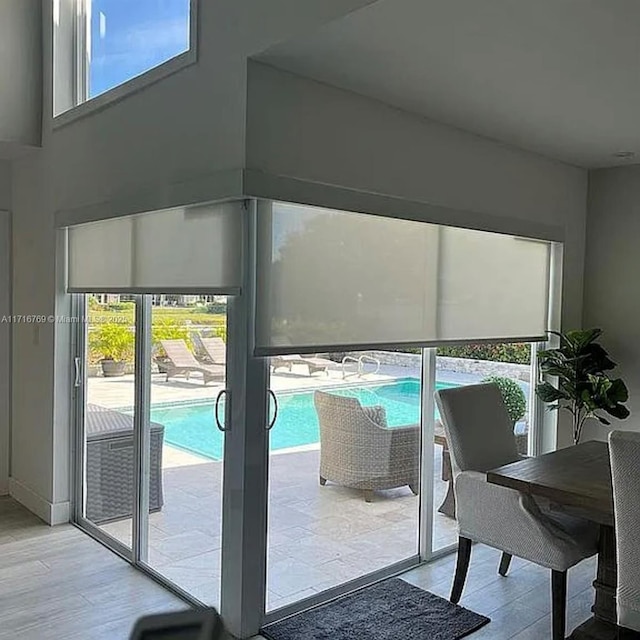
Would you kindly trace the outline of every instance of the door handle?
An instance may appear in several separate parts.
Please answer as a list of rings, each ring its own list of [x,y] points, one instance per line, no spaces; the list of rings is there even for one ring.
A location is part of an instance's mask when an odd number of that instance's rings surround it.
[[[74,388],[79,388],[82,384],[82,367],[81,358],[78,357],[74,357]]]
[[[272,429],[276,422],[278,414],[278,403],[277,398],[274,392],[269,388],[268,392],[274,403],[274,414],[267,427],[266,428],[268,432]]]
[[[222,389],[218,394],[216,398],[214,414],[217,428],[222,432],[228,431],[229,429],[226,425],[222,423],[220,419],[219,408],[222,397],[227,395],[227,389]]]

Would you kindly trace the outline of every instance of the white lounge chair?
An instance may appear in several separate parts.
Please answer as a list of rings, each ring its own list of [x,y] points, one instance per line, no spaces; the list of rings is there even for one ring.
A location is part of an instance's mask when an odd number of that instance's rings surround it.
[[[211,338],[200,337],[200,343],[205,354],[213,363],[225,366],[226,364],[226,343],[219,337],[209,337]]]

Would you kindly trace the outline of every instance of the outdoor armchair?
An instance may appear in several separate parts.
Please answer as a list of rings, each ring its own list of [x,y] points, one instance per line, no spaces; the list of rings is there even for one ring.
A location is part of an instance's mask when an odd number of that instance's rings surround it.
[[[385,410],[381,406],[363,407],[356,398],[316,391],[314,395],[315,406],[319,420],[321,449],[320,454],[320,482],[323,486],[328,481],[345,486],[364,490],[366,502],[372,501],[373,491],[408,486],[414,494],[418,494],[419,480],[420,432],[419,425],[391,428],[387,426]]]

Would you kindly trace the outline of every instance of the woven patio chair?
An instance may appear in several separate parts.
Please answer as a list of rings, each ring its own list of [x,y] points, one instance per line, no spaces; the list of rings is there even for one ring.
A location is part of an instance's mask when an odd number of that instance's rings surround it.
[[[365,407],[355,398],[315,391],[314,401],[319,421],[321,446],[320,461],[320,484],[325,485],[327,480],[343,486],[364,490],[365,501],[371,502],[374,490],[388,489],[407,486],[417,495],[419,486],[420,426],[387,427],[386,414],[383,406]]]

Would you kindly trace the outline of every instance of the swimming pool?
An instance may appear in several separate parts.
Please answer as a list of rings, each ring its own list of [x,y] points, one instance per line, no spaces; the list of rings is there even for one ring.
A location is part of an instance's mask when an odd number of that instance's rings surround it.
[[[222,460],[224,436],[215,426],[212,400],[198,403],[178,404],[170,406],[155,405],[151,407],[151,421],[163,424],[165,428],[164,436],[166,444],[215,460]],[[279,450],[319,443],[319,428],[312,392],[284,392],[277,394],[279,409],[277,422],[270,434],[270,451]],[[415,378],[403,378],[389,383],[337,389],[330,389],[331,393],[358,398],[363,405],[383,405],[387,413],[387,420],[390,427],[416,423],[420,420],[420,381]],[[436,383],[438,389],[457,386],[449,383]]]

